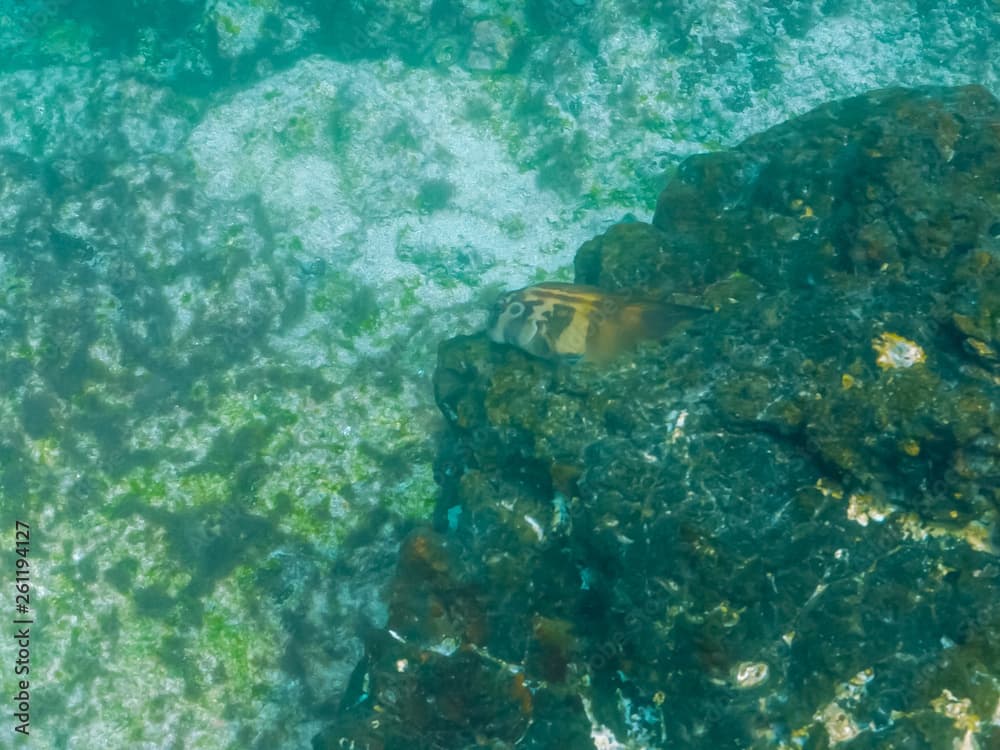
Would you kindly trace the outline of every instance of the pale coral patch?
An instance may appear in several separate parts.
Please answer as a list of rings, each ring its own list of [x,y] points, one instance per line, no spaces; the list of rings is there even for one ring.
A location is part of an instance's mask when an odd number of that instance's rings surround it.
[[[893,369],[908,368],[926,361],[926,355],[923,349],[914,342],[893,333],[883,333],[872,341],[872,346],[877,354],[876,363],[881,369]]]

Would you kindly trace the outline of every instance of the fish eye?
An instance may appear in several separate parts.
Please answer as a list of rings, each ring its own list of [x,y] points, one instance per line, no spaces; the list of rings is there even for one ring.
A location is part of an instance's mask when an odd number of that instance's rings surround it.
[[[524,304],[519,301],[515,301],[507,305],[506,312],[510,317],[517,318],[522,316],[526,309]]]

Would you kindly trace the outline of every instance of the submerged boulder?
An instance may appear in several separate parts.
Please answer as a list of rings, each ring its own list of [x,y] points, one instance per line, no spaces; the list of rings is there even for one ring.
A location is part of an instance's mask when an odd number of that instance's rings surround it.
[[[620,226],[584,245],[577,256],[577,281],[619,292],[630,288],[699,304],[714,311],[667,341],[646,343],[608,364],[548,362],[474,334],[442,343],[435,378],[436,398],[448,424],[435,469],[442,489],[435,530],[418,530],[403,546],[386,628],[375,631],[334,724],[316,740],[317,747],[444,748],[664,747],[755,748],[834,746],[935,748],[998,743],[1000,706],[1000,556],[1000,103],[983,88],[884,90],[823,106],[726,151],[689,158],[660,196],[653,223]]]

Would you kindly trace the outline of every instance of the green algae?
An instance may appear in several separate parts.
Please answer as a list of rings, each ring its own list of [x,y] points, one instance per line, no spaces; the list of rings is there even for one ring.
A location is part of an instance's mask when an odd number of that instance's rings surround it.
[[[325,273],[319,287],[311,296],[311,308],[318,312],[329,313],[337,328],[348,338],[353,338],[361,334],[369,334],[376,330],[382,314],[378,296],[373,288],[345,274],[337,273]]]
[[[283,127],[277,130],[276,139],[278,144],[286,156],[295,155],[314,146],[316,141],[317,133],[316,123],[312,119],[309,113],[301,111],[288,117]]]
[[[267,665],[273,662],[270,653],[272,649],[265,646],[259,632],[234,618],[242,616],[244,606],[241,602],[238,610],[227,612],[223,609],[206,613],[198,639],[192,646],[193,653],[210,655],[215,663],[211,665],[207,675],[213,682],[230,685],[235,689],[227,697],[228,704],[232,706],[249,705],[260,687],[268,683]],[[278,639],[281,635],[271,632],[272,637]]]
[[[395,252],[397,258],[402,261],[411,263],[419,269],[424,278],[445,289],[451,289],[461,286],[474,288],[482,284],[482,275],[491,265],[473,245],[434,247],[425,245],[422,241],[411,239],[410,232],[401,232]]]
[[[233,36],[237,36],[240,34],[241,28],[234,18],[220,14],[216,17],[219,28],[225,33]]]
[[[455,186],[450,182],[443,179],[424,180],[419,186],[415,202],[416,209],[424,213],[433,213],[447,207],[455,192]]]

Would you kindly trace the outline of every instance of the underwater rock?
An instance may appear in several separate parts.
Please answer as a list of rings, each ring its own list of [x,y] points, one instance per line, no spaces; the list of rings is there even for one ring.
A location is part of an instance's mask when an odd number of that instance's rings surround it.
[[[435,533],[404,547],[392,596],[389,631],[375,631],[362,666],[368,687],[324,734],[324,742],[363,737],[372,747],[455,748],[475,745],[528,748],[616,746],[727,748],[826,747],[852,738],[857,747],[988,747],[1000,740],[995,721],[1000,700],[997,515],[1000,507],[1000,374],[996,361],[1000,279],[1000,103],[981,87],[878,91],[822,107],[749,139],[731,151],[691,157],[661,195],[652,225],[622,225],[580,248],[576,280],[624,294],[628,287],[684,295],[714,308],[681,336],[638,343],[631,352],[599,367],[531,357],[479,334],[451,339],[440,346],[434,393],[447,423],[434,472],[441,486]],[[434,720],[408,706],[445,706]],[[435,679],[406,677],[417,662]]]
[[[577,282],[594,285],[610,291],[655,288],[658,292],[692,288],[688,265],[676,262],[676,256],[664,250],[670,245],[667,236],[657,228],[643,222],[623,222],[614,225],[603,234],[585,242],[577,252],[574,263]]]

